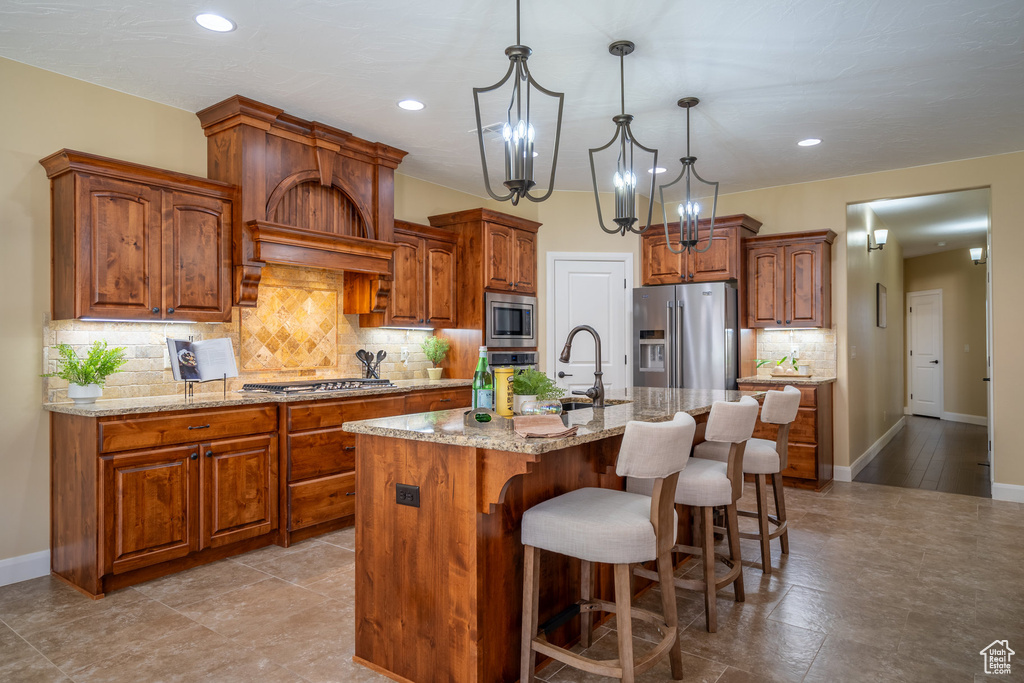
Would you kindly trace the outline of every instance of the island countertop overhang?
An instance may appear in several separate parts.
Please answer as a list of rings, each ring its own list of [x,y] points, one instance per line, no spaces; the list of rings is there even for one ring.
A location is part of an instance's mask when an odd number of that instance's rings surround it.
[[[519,453],[540,454],[583,444],[623,434],[629,421],[657,422],[669,420],[678,412],[685,412],[695,417],[709,412],[714,401],[735,401],[744,396],[757,396],[764,392],[725,390],[711,390],[629,387],[609,394],[608,399],[625,402],[608,405],[602,409],[587,408],[566,412],[568,426],[578,426],[576,435],[559,438],[525,438],[512,433],[487,433],[467,434],[462,426],[466,408],[415,414],[345,423],[344,430],[351,433]]]

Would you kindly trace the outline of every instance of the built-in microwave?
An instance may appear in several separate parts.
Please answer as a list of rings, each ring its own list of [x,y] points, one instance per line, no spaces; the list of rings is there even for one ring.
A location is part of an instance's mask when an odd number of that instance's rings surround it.
[[[509,294],[485,293],[485,345],[492,348],[537,348],[537,331],[536,327],[537,301],[536,297]]]

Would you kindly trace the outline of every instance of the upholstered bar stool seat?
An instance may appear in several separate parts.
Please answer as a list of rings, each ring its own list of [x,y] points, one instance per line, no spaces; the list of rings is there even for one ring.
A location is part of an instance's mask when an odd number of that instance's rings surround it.
[[[739,537],[760,540],[762,567],[765,574],[771,574],[770,541],[779,537],[783,554],[788,554],[789,546],[782,473],[788,466],[788,437],[790,426],[798,414],[801,393],[796,387],[788,385],[781,391],[773,390],[766,393],[761,413],[762,423],[779,425],[776,442],[753,437],[747,441],[743,457],[743,472],[754,476],[757,505],[757,511],[737,510],[737,515],[758,519],[758,529],[757,533],[741,532]],[[726,462],[729,454],[728,444],[706,441],[694,447],[694,462]],[[767,478],[770,474],[776,507],[776,515],[772,516],[769,511],[767,493]],[[774,531],[769,531],[769,523],[775,527]]]
[[[717,591],[732,583],[737,603],[745,599],[740,551],[736,501],[741,497],[743,482],[742,474],[746,446],[753,432],[758,412],[758,403],[748,396],[737,402],[714,402],[704,431],[705,442],[725,451],[725,461],[691,458],[679,476],[675,493],[675,504],[692,507],[698,524],[699,536],[694,546],[675,545],[672,551],[691,554],[700,557],[703,579],[674,578],[671,583],[680,588],[704,593],[707,631],[717,631]],[[729,544],[729,558],[716,554],[714,545],[713,508],[725,506]],[[675,594],[657,574],[643,567],[633,570],[636,575],[661,583],[663,593]],[[629,478],[626,489],[637,494],[651,491],[650,481]],[[729,569],[723,574],[716,574],[715,560],[720,558]]]
[[[616,473],[623,477],[637,477],[652,484],[649,495],[597,488],[580,488],[536,505],[523,514],[520,533],[524,546],[524,579],[520,682],[533,683],[537,652],[582,670],[631,682],[667,655],[670,660],[673,680],[683,679],[676,600],[672,594],[662,596],[662,614],[632,607],[631,564],[657,561],[657,576],[671,582],[673,571],[671,553],[679,521],[672,502],[679,473],[687,464],[696,426],[692,417],[680,412],[671,422],[655,423],[628,422],[616,464]],[[547,641],[547,633],[565,621],[557,617],[543,627],[538,624],[538,607],[541,549],[581,559],[580,601],[564,613],[568,616],[578,609],[581,619],[581,644],[588,649],[592,640],[593,612],[600,611],[617,614],[618,658],[610,660],[593,660]],[[614,602],[592,598],[592,562],[614,564]],[[632,621],[635,617],[653,623],[663,638],[639,658],[633,652]]]
[[[657,557],[656,538],[651,522],[651,497],[617,490],[588,488],[572,491],[529,508],[522,520],[522,543],[527,545],[593,562],[612,564],[626,564],[650,561]],[[673,524],[678,525],[678,516],[673,510]]]

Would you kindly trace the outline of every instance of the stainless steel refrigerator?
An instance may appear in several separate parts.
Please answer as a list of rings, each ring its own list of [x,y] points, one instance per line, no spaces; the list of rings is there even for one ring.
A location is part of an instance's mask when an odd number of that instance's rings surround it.
[[[633,385],[638,386],[704,389],[735,389],[737,385],[739,332],[738,323],[738,298],[735,284],[725,282],[640,287],[633,290]]]

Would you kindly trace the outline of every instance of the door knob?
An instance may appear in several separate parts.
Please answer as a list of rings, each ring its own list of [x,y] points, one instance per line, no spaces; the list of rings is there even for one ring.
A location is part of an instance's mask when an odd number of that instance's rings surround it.
[[[984,377],[982,380],[982,381],[989,382],[990,380],[990,378],[988,377]]]
[[[159,307],[153,307],[150,311],[154,314],[158,314],[159,312]]]
[[[778,322],[776,323],[781,325],[782,322],[780,318],[779,320],[775,321]]]
[[[208,450],[205,454],[207,458],[211,458],[214,455],[212,450]]]
[[[937,360],[931,360],[933,361],[928,361],[932,364],[937,364],[940,362]]]
[[[190,456],[190,459],[194,460],[198,459],[198,453],[193,452]]]
[[[560,378],[569,377],[573,376],[572,374],[568,374],[562,371],[559,371],[557,376]]]
[[[167,309],[167,313],[169,314],[173,314],[175,311],[176,310],[172,307]]]

